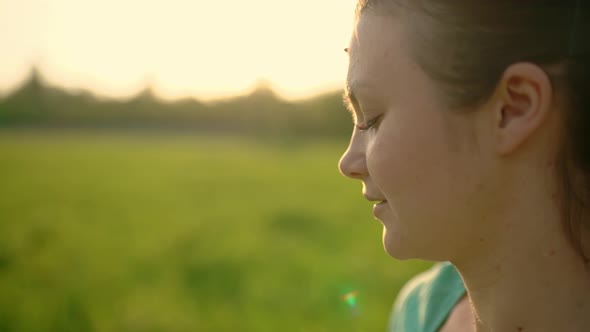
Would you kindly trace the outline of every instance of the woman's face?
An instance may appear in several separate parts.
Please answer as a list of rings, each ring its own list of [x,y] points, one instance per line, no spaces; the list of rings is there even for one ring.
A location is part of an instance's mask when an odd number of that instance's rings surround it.
[[[348,149],[341,158],[339,166],[343,175],[363,181],[363,196],[377,204],[374,208],[375,217],[384,224],[383,239],[384,247],[390,255],[400,259],[416,258],[435,260],[446,260],[470,248],[472,239],[482,240],[490,231],[484,229],[489,194],[487,157],[478,148],[483,144],[474,133],[478,128],[478,112],[460,113],[444,109],[437,102],[431,80],[411,59],[402,20],[366,12],[358,19],[349,49],[350,61],[347,82],[347,92],[351,100],[356,125]]]

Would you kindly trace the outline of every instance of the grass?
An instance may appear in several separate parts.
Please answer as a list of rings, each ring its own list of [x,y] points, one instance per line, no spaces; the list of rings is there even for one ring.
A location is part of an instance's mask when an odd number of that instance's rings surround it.
[[[343,178],[337,171],[337,161],[347,142],[319,142],[301,145],[270,144],[233,138],[131,135],[88,133],[64,133],[0,131],[0,331],[287,331],[384,331],[391,305],[399,289],[408,278],[432,264],[418,261],[399,262],[388,257],[381,248],[381,225],[372,219],[370,205],[360,196],[360,184]],[[341,297],[349,291],[357,291],[356,307],[353,311]]]

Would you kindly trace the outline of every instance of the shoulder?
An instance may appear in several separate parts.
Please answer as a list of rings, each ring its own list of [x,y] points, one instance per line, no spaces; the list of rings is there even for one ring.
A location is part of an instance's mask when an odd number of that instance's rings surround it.
[[[442,262],[434,265],[429,269],[419,274],[406,283],[399,293],[395,302],[390,320],[389,327],[389,332],[406,331],[422,331],[426,332],[437,331],[458,301],[465,293],[465,289],[461,277],[453,265],[448,262]]]

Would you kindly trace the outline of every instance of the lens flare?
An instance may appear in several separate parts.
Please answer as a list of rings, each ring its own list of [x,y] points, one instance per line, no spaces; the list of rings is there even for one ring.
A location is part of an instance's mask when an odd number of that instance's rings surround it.
[[[348,293],[343,295],[342,298],[343,301],[346,302],[351,309],[355,309],[357,305],[357,291],[352,291]]]

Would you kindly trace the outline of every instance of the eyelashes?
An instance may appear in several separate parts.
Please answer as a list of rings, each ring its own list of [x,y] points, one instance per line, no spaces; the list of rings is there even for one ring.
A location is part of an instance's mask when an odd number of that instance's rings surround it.
[[[383,116],[384,115],[380,115],[375,117],[370,120],[366,121],[366,123],[362,124],[355,124],[355,126],[358,130],[363,131],[365,131],[377,126],[382,118]]]

